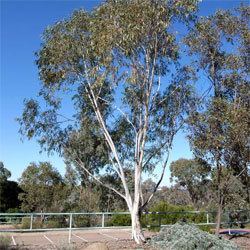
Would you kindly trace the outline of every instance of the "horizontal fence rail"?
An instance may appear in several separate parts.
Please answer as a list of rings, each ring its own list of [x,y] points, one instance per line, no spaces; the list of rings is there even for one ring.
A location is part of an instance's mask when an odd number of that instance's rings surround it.
[[[0,232],[21,232],[52,231],[69,230],[69,243],[71,240],[71,234],[72,230],[106,228],[131,228],[130,213],[128,212],[78,212],[74,213],[0,213]],[[143,212],[141,216],[142,226],[145,228],[166,227],[179,221],[190,223],[200,226],[212,226],[216,224],[216,212],[212,211],[168,211],[166,212]],[[250,222],[250,210],[239,210],[237,211],[227,211],[222,214],[222,224],[231,227],[237,224],[239,226]]]

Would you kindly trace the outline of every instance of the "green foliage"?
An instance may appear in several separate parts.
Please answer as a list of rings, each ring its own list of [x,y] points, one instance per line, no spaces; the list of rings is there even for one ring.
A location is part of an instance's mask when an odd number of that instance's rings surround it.
[[[100,211],[101,204],[100,195],[94,184],[87,180],[83,185],[80,185],[80,179],[79,175],[74,176],[73,170],[68,170],[64,179],[62,177],[52,166],[52,165],[46,162],[42,162],[38,164],[33,163],[25,169],[20,180],[20,185],[23,189],[23,192],[19,195],[19,199],[22,201],[21,205],[22,211],[31,212],[81,212],[95,212]]]
[[[240,8],[230,11],[226,10],[217,12],[210,16],[200,18],[195,25],[186,38],[185,41],[189,48],[189,54],[194,56],[194,63],[193,65],[197,72],[201,71],[206,75],[208,88],[201,98],[205,102],[189,117],[189,127],[190,131],[189,136],[190,143],[195,156],[204,161],[213,168],[211,190],[213,190],[212,194],[213,204],[218,208],[217,231],[218,232],[220,221],[220,215],[225,207],[229,206],[241,208],[250,203],[249,183],[250,183],[248,167],[249,163],[249,107],[249,94],[250,90],[249,77],[249,53],[247,52],[249,47],[249,6],[241,6]]]
[[[11,208],[7,210],[6,213],[20,213],[21,212],[20,208]]]
[[[101,216],[99,215],[75,215],[73,219],[73,223],[74,227],[92,227],[101,226]]]
[[[140,169],[137,183],[132,186],[129,191],[133,192],[134,185],[140,186],[142,171],[152,171],[158,163],[164,162],[163,158],[171,147],[174,136],[180,128],[195,104],[194,89],[192,85],[194,78],[194,72],[188,67],[180,68],[177,63],[179,56],[179,48],[175,33],[170,30],[171,26],[176,20],[184,22],[192,20],[199,0],[175,1],[140,0],[138,1],[124,0],[117,1],[107,1],[89,13],[83,10],[75,11],[69,18],[58,22],[44,31],[40,50],[36,53],[37,57],[36,62],[42,84],[38,100],[31,99],[24,102],[24,111],[18,120],[20,124],[20,133],[30,139],[36,137],[43,150],[50,152],[55,151],[61,153],[68,163],[84,170],[85,174],[99,177],[105,173],[118,173],[118,178],[123,192],[128,175],[132,172],[134,167]],[[64,103],[72,103],[72,112],[68,115],[62,114]],[[161,77],[170,76],[173,67],[175,69],[165,84],[161,84]],[[127,190],[126,196],[131,196]]]
[[[250,205],[247,201],[247,191],[245,186],[240,179],[236,175],[235,177],[234,173],[232,169],[223,168],[225,169],[222,169],[221,174],[220,183],[218,183],[218,179],[216,177],[216,173],[214,170],[212,173],[213,180],[213,184],[211,187],[212,192],[213,190],[213,194],[211,198],[213,199],[213,203],[214,207],[217,204],[216,199],[216,191],[218,187],[218,185],[220,189],[223,194],[223,201],[224,209],[228,211],[231,211],[245,209]]]
[[[62,189],[63,185],[62,178],[58,171],[52,167],[50,163],[46,162],[42,162],[38,164],[32,163],[24,170],[20,179],[20,186],[24,192],[19,195],[19,198],[22,202],[21,209],[26,212],[30,212],[34,211],[39,212],[44,211],[42,212],[48,211],[55,206],[54,208],[56,211],[60,210],[59,204],[55,204],[59,199],[56,198],[56,196],[61,194]]]
[[[171,177],[172,181],[174,180],[179,185],[185,187],[188,191],[193,203],[193,205],[200,209],[205,200],[206,194],[209,187],[210,182],[209,178],[211,167],[204,161],[197,159],[190,160],[181,158],[175,161],[170,164]]]
[[[177,184],[170,187],[163,186],[161,189],[157,191],[151,204],[150,205],[149,210],[150,208],[150,207],[160,202],[161,201],[163,201],[170,204],[177,205],[185,206],[193,204],[189,194],[187,190],[186,190],[182,187],[179,185]]]
[[[94,185],[90,184],[89,186],[85,187],[80,186],[76,186],[73,188],[66,187],[67,197],[65,197],[64,206],[65,211],[84,212],[96,212],[100,211],[101,205],[101,195],[94,189]]]
[[[169,151],[172,147],[173,138],[187,120],[189,124],[189,140],[195,156],[200,162],[195,161],[172,163],[172,177],[179,179],[179,185],[186,187],[194,204],[198,207],[202,206],[202,199],[205,189],[214,190],[216,205],[220,211],[247,190],[239,205],[244,207],[244,200],[249,203],[249,176],[247,168],[249,164],[249,68],[248,56],[249,38],[249,7],[243,6],[236,11],[218,11],[213,15],[199,19],[191,29],[185,40],[189,48],[189,53],[196,61],[190,66],[180,66],[178,62],[180,55],[180,49],[171,25],[177,21],[188,21],[193,20],[198,1],[183,1],[119,0],[105,2],[90,13],[83,10],[75,11],[69,18],[59,22],[45,30],[41,47],[37,54],[37,64],[41,85],[39,100],[26,100],[23,115],[19,118],[21,134],[29,138],[36,137],[42,148],[49,152],[57,151],[62,154],[69,164],[76,166],[82,176],[90,175],[92,179],[98,178],[98,182],[112,190],[125,199],[130,208],[134,205],[145,207],[151,194],[147,193],[147,199],[140,198],[142,172],[153,171],[157,165],[166,169]],[[204,72],[208,81],[199,89],[208,88],[197,100],[194,84]],[[64,103],[72,103],[72,112],[67,116],[62,114]],[[75,191],[67,202],[69,209],[72,200],[78,202],[74,196],[77,192]],[[216,169],[209,180],[210,168]],[[92,209],[96,205],[92,203],[86,210]],[[160,182],[153,187],[154,192]],[[236,179],[240,179],[242,186]],[[165,82],[161,83],[163,77]]]
[[[67,221],[63,218],[56,216],[54,217],[46,218],[46,220],[43,219],[45,218],[38,217],[34,218],[32,222],[32,227],[33,229],[54,228],[63,228],[68,227],[68,225]],[[21,222],[19,225],[19,223],[15,225],[16,228],[25,229],[30,229],[31,221],[30,217],[24,217]]]
[[[107,222],[107,226],[130,226],[131,224],[131,215],[127,214],[118,214],[116,215],[112,215],[112,216]]]
[[[48,219],[50,220],[46,220],[46,223],[45,221],[43,227],[48,228],[63,228],[67,227],[67,225],[66,221],[61,221],[57,219]]]
[[[174,224],[180,221],[184,221],[188,223],[202,223],[206,222],[206,213],[185,213],[193,210],[193,206],[178,206],[169,204],[165,202],[160,202],[154,206],[149,210],[152,212],[158,212],[160,213],[150,214],[146,216],[144,214],[143,222],[144,226],[146,222],[146,224],[153,228],[154,227],[159,228],[159,224],[160,225]]]
[[[198,229],[196,226],[184,224],[184,225],[180,224],[176,224],[169,227],[162,229],[158,235],[152,237],[150,243],[154,248],[163,250],[167,249],[186,250],[190,250],[194,249],[201,250],[209,250],[207,249],[216,250],[234,250],[239,249],[234,243],[228,240],[221,238],[221,239],[217,236],[207,233]]]
[[[78,216],[75,216],[73,221],[74,227],[78,228],[79,227],[90,227],[91,223],[91,217],[88,215],[82,215]]]

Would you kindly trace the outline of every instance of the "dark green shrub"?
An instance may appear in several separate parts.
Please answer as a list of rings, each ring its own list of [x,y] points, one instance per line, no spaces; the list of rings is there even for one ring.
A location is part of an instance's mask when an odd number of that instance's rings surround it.
[[[202,223],[206,222],[206,213],[189,213],[187,212],[192,211],[195,209],[191,206],[178,206],[169,204],[165,202],[160,202],[149,210],[153,213],[148,215],[147,214],[147,218],[142,220],[142,222],[147,224],[148,225],[152,228],[154,227],[158,227],[158,229],[160,225],[174,224],[180,221],[186,222],[189,223]],[[153,214],[155,213],[154,212],[160,212],[158,213]]]
[[[8,213],[19,213],[22,211],[18,208],[10,208],[5,212]]]
[[[116,215],[112,215],[112,217],[104,224],[107,226],[130,226],[131,224],[131,216],[128,214],[114,214]]]

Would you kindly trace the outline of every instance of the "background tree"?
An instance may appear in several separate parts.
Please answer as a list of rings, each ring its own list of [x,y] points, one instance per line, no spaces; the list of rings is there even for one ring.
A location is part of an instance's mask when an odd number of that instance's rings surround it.
[[[145,241],[140,224],[140,213],[152,198],[163,178],[174,136],[181,127],[187,114],[192,107],[192,90],[193,72],[187,67],[181,69],[172,80],[170,70],[174,68],[170,65],[178,59],[178,46],[174,34],[170,32],[171,25],[176,21],[189,21],[197,6],[197,0],[178,1],[124,0],[113,1],[109,0],[89,13],[82,10],[76,12],[67,20],[61,21],[50,27],[44,32],[42,45],[37,54],[37,64],[42,85],[40,95],[50,108],[44,111],[36,100],[26,100],[23,115],[19,120],[21,124],[21,133],[29,137],[37,137],[43,149],[50,151],[55,150],[60,152],[73,164],[83,169],[89,175],[99,183],[112,190],[124,199],[131,214],[132,224],[132,235],[137,243]],[[142,204],[141,195],[142,172],[153,168],[157,165],[161,165],[162,172],[151,195]],[[109,184],[103,183],[97,175],[106,171],[117,174],[122,184],[122,193]],[[62,104],[73,100],[75,113],[67,118],[63,113]],[[133,171],[134,181],[132,193],[129,189],[125,169]],[[163,76],[169,76],[162,81]]]
[[[127,211],[127,206],[125,200],[117,194],[115,193],[111,190],[107,188],[101,186],[97,184],[96,186],[95,184],[95,190],[100,194],[101,202],[101,208],[105,211]],[[104,175],[100,178],[102,182],[107,183],[112,186],[116,188],[117,190],[122,191],[123,189],[120,181],[118,176],[115,172],[114,174],[108,174]],[[131,170],[129,174],[128,171],[130,170],[125,170],[129,187],[132,187],[132,182],[133,182]]]
[[[216,231],[219,232],[221,216],[225,196],[228,192],[221,185],[224,168],[229,168],[233,170],[235,176],[241,180],[247,194],[247,199],[249,202],[249,177],[247,168],[249,164],[249,128],[248,124],[249,118],[249,76],[249,38],[249,7],[241,6],[236,13],[228,11],[218,11],[212,16],[201,18],[190,33],[186,38],[186,43],[188,44],[190,55],[195,55],[197,71],[200,69],[204,72],[207,78],[208,94],[206,99],[205,105],[190,117],[190,141],[195,154],[199,158],[203,159],[212,167],[216,168],[216,175],[218,214]]]
[[[65,199],[66,203],[65,208],[68,211],[75,211],[79,212],[82,211],[86,212],[105,211],[107,212],[112,211],[119,211],[128,209],[125,202],[120,196],[112,192],[113,191],[96,183],[88,176],[81,171],[83,170],[78,168],[74,169],[71,165],[67,165],[64,180],[66,187],[65,187],[67,194]],[[115,174],[107,174],[100,177],[100,180],[105,183],[108,183],[114,187],[118,190],[122,189],[120,181],[118,176],[114,173]]]
[[[163,202],[174,205],[192,205],[192,202],[190,198],[189,194],[184,188],[177,184],[170,187],[164,186],[159,187],[152,201],[147,208],[147,210],[150,210],[153,206],[157,206],[158,203]],[[142,183],[142,189],[143,197],[147,197],[150,196],[153,189],[155,185],[155,182],[150,178],[149,178]]]
[[[181,158],[175,161],[170,164],[171,180],[175,182],[179,185],[187,189],[191,198],[193,205],[198,209],[202,207],[207,201],[210,197],[206,197],[207,189],[209,189],[211,182],[209,178],[211,170],[211,168],[206,162],[196,159],[192,159],[190,160]]]
[[[0,161],[0,212],[5,212],[9,210],[18,210],[20,205],[20,203],[18,199],[18,195],[21,191],[20,187],[19,187],[17,182],[8,180],[11,176],[11,172],[6,168],[4,166],[3,162]]]
[[[64,181],[67,186],[69,186],[69,188],[73,188],[77,186],[81,183],[81,179],[82,179],[80,175],[77,171],[78,170],[74,169],[71,165],[66,165],[66,169],[64,177]]]
[[[191,206],[192,204],[192,202],[189,194],[187,190],[186,190],[182,187],[176,184],[169,188],[167,187],[162,187],[160,192],[158,193],[156,202],[158,199],[158,202],[163,201],[170,204],[181,206]]]
[[[222,170],[220,184],[220,188],[222,191],[223,209],[224,207],[227,211],[231,211],[244,210],[249,208],[249,204],[246,199],[247,193],[245,188],[240,179],[236,176],[234,174],[233,170],[229,168],[223,168]],[[210,204],[209,209],[212,210],[218,206],[218,201],[217,197],[218,187],[216,172],[217,171],[213,171],[212,173],[211,198],[212,202]]]
[[[20,201],[22,202],[21,209],[25,212],[46,212],[57,211],[62,209],[62,203],[60,206],[60,199],[55,197],[63,194],[62,190],[63,186],[63,181],[61,176],[57,170],[53,168],[51,164],[47,162],[40,162],[39,164],[31,163],[24,171],[19,181],[19,184],[23,191],[19,196]]]

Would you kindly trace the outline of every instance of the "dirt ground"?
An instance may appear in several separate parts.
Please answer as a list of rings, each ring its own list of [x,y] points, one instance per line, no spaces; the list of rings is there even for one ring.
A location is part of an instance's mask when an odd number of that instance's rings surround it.
[[[69,236],[69,232],[65,231],[53,232],[21,233],[12,233],[4,234],[9,236],[11,239],[12,250],[53,250],[57,249],[64,250],[83,250],[90,245],[96,242],[101,242],[107,245],[109,250],[131,249],[144,250],[154,250],[147,244],[145,244],[140,246],[130,239],[130,229],[100,229],[98,230],[90,230],[84,231],[82,230],[72,231],[71,238],[71,244],[68,244]],[[250,235],[247,236],[234,238],[230,240],[234,242],[241,248],[245,250],[250,250]],[[146,231],[144,235],[148,238],[152,237],[156,233],[153,233]],[[223,236],[227,238],[229,237]]]
[[[250,235],[245,235],[247,236],[237,237],[230,240],[232,241],[243,250],[250,250]],[[225,238],[229,239],[229,237],[225,236]]]
[[[50,246],[46,245],[40,246],[28,246],[30,247],[25,246],[13,247],[12,250],[56,250],[54,249],[63,250],[84,250],[89,246],[93,244],[94,243],[82,243],[80,244],[73,244],[69,246],[70,245],[63,245],[55,247]],[[105,243],[109,250],[118,250],[122,249],[133,250],[156,250],[147,245],[148,244],[141,245],[137,245],[134,241],[130,240],[122,240],[114,242],[107,241],[102,243]]]
[[[96,242],[100,242],[104,243],[108,246],[109,250],[128,249],[151,249],[146,243],[142,246],[138,246],[135,242],[131,240],[130,229],[99,229],[97,230],[82,230],[72,231],[71,238],[70,240],[71,244],[69,244],[69,232],[65,231],[53,232],[45,232],[8,233],[3,234],[9,236],[11,240],[12,249],[18,249],[25,250],[23,249],[34,250],[52,250],[56,249],[73,250],[81,250]],[[149,232],[145,232],[145,237],[150,238],[154,233]]]

